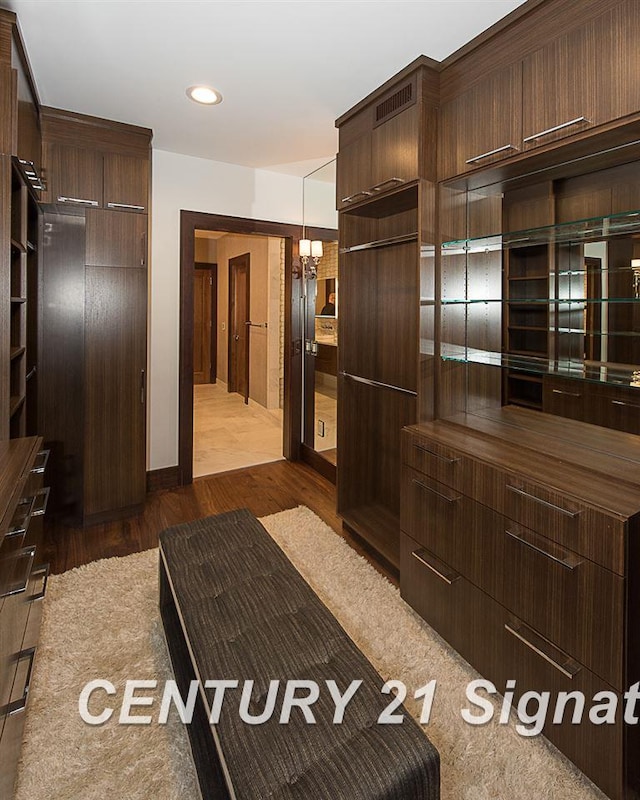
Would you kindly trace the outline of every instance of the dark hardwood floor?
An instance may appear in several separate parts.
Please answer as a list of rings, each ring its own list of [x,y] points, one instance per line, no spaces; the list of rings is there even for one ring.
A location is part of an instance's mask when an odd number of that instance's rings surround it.
[[[69,528],[50,520],[47,524],[47,554],[52,573],[59,573],[101,558],[127,555],[157,546],[159,532],[169,526],[245,506],[258,517],[303,505],[311,509],[381,573],[397,585],[395,578],[363,543],[342,529],[341,519],[336,515],[335,486],[302,462],[280,461],[198,479],[190,486],[156,491],[148,494],[144,512],[128,519],[83,528]]]

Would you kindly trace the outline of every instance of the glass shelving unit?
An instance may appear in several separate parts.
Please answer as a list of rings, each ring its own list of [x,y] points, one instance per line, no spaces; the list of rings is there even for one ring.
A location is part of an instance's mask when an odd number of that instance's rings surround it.
[[[596,393],[604,386],[634,394],[640,387],[640,275],[632,262],[640,258],[640,210],[531,229],[444,242],[441,247],[440,361],[466,365],[467,397],[472,397],[476,386],[492,386],[493,398],[498,397],[503,405],[516,405],[554,413],[554,401],[580,398],[582,413],[587,406],[589,392]],[[623,407],[627,398],[619,394],[609,401]],[[486,370],[499,371],[499,377],[488,374]],[[600,389],[589,390],[587,386],[600,385]]]

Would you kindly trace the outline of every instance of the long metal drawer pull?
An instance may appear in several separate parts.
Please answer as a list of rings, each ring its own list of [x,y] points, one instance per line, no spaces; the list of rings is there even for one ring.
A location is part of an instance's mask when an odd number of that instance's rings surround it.
[[[580,672],[580,666],[568,656],[566,656],[567,660],[564,664],[560,664],[553,656],[543,650],[541,645],[534,644],[526,638],[521,627],[516,628],[505,622],[504,627],[506,631],[523,643],[530,649],[545,660],[560,672],[568,678],[571,679]]]
[[[532,500],[552,510],[563,514],[571,518],[575,518],[581,514],[581,511],[572,512],[566,509],[544,500],[533,495],[517,487],[507,484],[507,489],[519,495]]]
[[[21,519],[16,523],[16,527],[9,531],[6,535],[8,537],[12,537],[20,535],[24,536],[28,528],[30,519],[32,515],[36,498],[35,494],[31,496],[20,500],[18,507],[24,506],[24,512],[21,508]]]
[[[36,547],[34,546],[23,549],[17,559],[26,559],[27,567],[24,574],[23,582],[10,589],[0,597],[7,597],[25,592],[27,588],[35,556]]]
[[[430,487],[425,484],[414,478],[412,479],[412,483],[424,490],[429,492],[446,501],[451,504],[456,502],[461,499],[461,495],[451,498],[444,494]]]
[[[626,407],[635,408],[640,408],[640,406],[637,404],[630,403],[618,400],[611,400],[610,402],[613,404]]]
[[[41,591],[36,593],[30,597],[30,600],[35,601],[40,601],[45,597],[50,570],[50,564],[40,565],[32,574],[34,576],[38,576],[43,575],[43,582]]]
[[[342,198],[340,202],[347,203],[353,202],[356,198],[363,197],[371,196],[372,192],[367,190],[363,190],[349,196]]]
[[[404,183],[404,179],[397,177],[392,177],[377,184],[370,188],[369,192],[378,192],[382,190],[387,184],[398,185]]]
[[[344,371],[340,373],[343,377],[365,385],[380,388],[385,388],[415,397],[418,395],[415,391],[409,390],[389,384],[353,375]]]
[[[111,202],[107,202],[107,208],[116,209],[123,209],[139,211],[144,211],[146,207],[139,205],[127,204],[123,203]]]
[[[50,491],[50,487],[46,487],[35,493],[35,499],[40,498],[40,501],[38,505],[34,505],[32,516],[43,516],[46,512],[46,510],[48,503]]]
[[[17,662],[29,659],[29,666],[27,672],[24,689],[21,697],[17,700],[11,702],[4,706],[0,711],[0,716],[10,716],[24,711],[26,707],[29,693],[36,650],[35,646],[19,652],[15,658]]]
[[[492,156],[509,150],[513,150],[518,151],[517,147],[511,144],[508,144],[503,146],[473,157],[465,161],[466,164],[471,164]]]
[[[586,117],[582,116],[544,130],[524,138],[524,143],[529,142],[566,128],[585,122],[586,123],[591,122]]]
[[[74,203],[84,205],[95,206],[99,205],[98,201],[80,198],[76,198],[64,196],[60,196],[57,198],[57,202],[68,203]]]
[[[583,562],[574,556],[568,555],[563,559],[553,555],[544,549],[535,545],[516,533],[505,528],[505,534],[540,554],[566,568],[572,571]]]
[[[33,474],[40,474],[44,473],[49,459],[50,454],[50,450],[46,449],[48,450],[43,450],[37,453],[36,458],[34,461],[34,465],[30,471]]]
[[[451,459],[441,455],[420,444],[414,443],[413,447],[419,450],[435,457],[449,464],[453,464],[459,462],[460,460],[459,458],[455,458]]]
[[[439,578],[448,585],[451,585],[459,579],[461,575],[451,570],[447,570],[442,568],[443,565],[439,565],[439,568],[433,565],[425,556],[426,550],[418,550],[412,552],[412,557],[435,574]]]
[[[557,389],[552,389],[552,393],[556,394],[563,395],[575,398],[578,398],[582,396],[581,393],[575,393]]]

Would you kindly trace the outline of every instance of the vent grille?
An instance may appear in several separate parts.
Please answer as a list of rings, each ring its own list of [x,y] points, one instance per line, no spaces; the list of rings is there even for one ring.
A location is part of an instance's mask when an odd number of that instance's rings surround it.
[[[376,115],[375,120],[376,124],[381,122],[387,117],[396,113],[402,108],[412,102],[414,94],[413,89],[413,83],[409,83],[402,87],[392,95],[377,105],[375,110]]]

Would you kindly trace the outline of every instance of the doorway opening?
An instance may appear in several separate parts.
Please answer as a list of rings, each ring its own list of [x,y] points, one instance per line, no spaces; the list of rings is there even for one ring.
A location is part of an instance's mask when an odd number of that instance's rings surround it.
[[[193,236],[193,428],[192,477],[199,477],[283,459],[285,247],[285,240],[280,237],[195,229]]]

